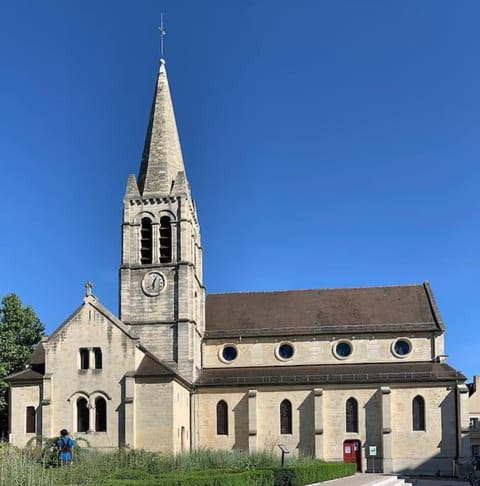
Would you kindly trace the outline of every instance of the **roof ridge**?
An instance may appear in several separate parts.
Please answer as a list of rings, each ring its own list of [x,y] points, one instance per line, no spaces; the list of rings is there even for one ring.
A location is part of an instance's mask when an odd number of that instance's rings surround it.
[[[207,296],[212,295],[218,296],[217,295],[260,294],[286,293],[289,292],[302,292],[324,290],[338,291],[343,290],[356,290],[369,289],[388,288],[411,287],[421,287],[424,285],[424,281],[419,283],[399,284],[377,285],[370,286],[338,287],[325,287],[315,288],[297,289],[275,290],[244,291],[234,291],[218,292],[208,293]]]

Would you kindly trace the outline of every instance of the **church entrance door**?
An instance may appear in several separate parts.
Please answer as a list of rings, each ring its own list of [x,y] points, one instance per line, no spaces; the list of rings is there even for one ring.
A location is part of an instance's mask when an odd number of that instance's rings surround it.
[[[343,462],[351,462],[356,463],[357,467],[357,471],[361,471],[361,444],[359,440],[345,440],[343,444]]]

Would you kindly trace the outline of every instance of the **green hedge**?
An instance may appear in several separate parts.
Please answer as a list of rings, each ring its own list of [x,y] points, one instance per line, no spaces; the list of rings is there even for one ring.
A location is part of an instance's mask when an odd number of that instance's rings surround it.
[[[300,465],[284,468],[277,468],[273,470],[274,476],[274,486],[300,486],[311,483],[317,482],[321,482],[354,474],[356,470],[356,464],[350,463],[323,463],[320,462],[309,465]]]
[[[229,470],[220,470],[216,469],[172,472],[153,477],[147,473],[133,470],[118,471],[100,484],[104,486],[155,486],[188,486],[192,485],[201,486],[301,486],[311,483],[324,481],[354,474],[356,469],[356,465],[347,463],[327,463],[316,461],[309,465],[305,464],[281,468],[249,470],[241,472]]]
[[[177,472],[167,476],[147,479],[111,479],[101,483],[96,483],[104,486],[156,486],[192,486],[190,485],[200,486],[272,486],[274,480],[274,476],[272,470],[254,470],[242,472],[220,471],[216,470],[213,474],[205,471],[197,471]]]

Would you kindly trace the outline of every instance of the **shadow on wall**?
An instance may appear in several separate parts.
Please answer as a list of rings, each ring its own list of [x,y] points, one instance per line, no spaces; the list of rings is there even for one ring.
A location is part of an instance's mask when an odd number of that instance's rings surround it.
[[[117,414],[118,426],[118,441],[119,447],[125,447],[125,400],[126,396],[125,383],[125,378],[124,376],[120,382],[121,392],[121,400],[119,406],[115,410]]]
[[[362,467],[367,472],[383,472],[382,460],[383,456],[381,428],[381,418],[382,414],[381,405],[382,395],[380,390],[377,390],[373,396],[367,401],[364,407],[365,411],[365,426],[366,434],[364,448],[365,446],[365,454],[366,468],[363,464]],[[371,446],[376,446],[377,450],[377,455],[375,458],[369,456],[367,448]]]
[[[249,445],[249,440],[248,432],[249,428],[248,421],[248,398],[247,394],[244,394],[241,399],[233,409],[234,418],[235,438],[235,442],[232,449],[238,449],[248,451]]]
[[[403,474],[417,474],[437,476],[455,476],[466,477],[471,470],[470,457],[463,458],[467,462],[463,464],[457,464],[456,459],[463,443],[457,441],[456,416],[456,391],[454,387],[439,405],[441,413],[440,415],[442,435],[440,441],[437,445],[438,453],[434,456],[420,463],[415,467],[402,467],[402,459],[403,458],[395,459],[395,472]],[[430,418],[427,413],[425,418],[427,432],[429,427],[431,427]],[[415,458],[407,457],[403,461],[408,461]],[[467,435],[462,441],[469,440]],[[464,441],[463,445],[467,445]]]
[[[300,455],[311,456],[315,456],[314,413],[314,392],[312,391],[298,407],[299,419],[299,441],[297,445],[297,448]]]
[[[469,455],[470,451],[469,438],[467,432],[461,434],[460,443],[457,442],[456,423],[456,391],[454,387],[439,405],[442,435],[437,447],[438,453],[431,458],[418,462],[416,466],[411,466],[421,455],[414,449],[402,457],[396,456],[395,450],[392,450],[393,462],[393,471],[387,471],[395,474],[441,476],[448,477],[454,476],[467,477],[472,469]],[[367,464],[366,472],[373,472],[373,458],[368,456],[368,446],[377,445],[377,455],[375,459],[375,472],[383,472],[383,451],[381,447],[382,433],[380,428],[381,406],[381,398],[379,390],[365,405],[366,413],[366,440],[364,445]],[[456,465],[456,459],[461,451],[464,451],[463,463]],[[425,419],[427,432],[429,427],[434,427],[428,414]],[[418,431],[418,445],[422,445],[422,436],[424,432]],[[395,423],[392,423],[392,429],[395,430]]]

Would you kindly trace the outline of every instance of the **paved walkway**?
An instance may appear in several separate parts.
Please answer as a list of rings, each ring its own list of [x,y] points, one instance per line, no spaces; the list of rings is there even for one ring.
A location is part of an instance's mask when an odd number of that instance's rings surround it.
[[[347,477],[310,485],[311,486],[386,486],[404,483],[409,483],[414,486],[470,486],[468,481],[451,478],[412,477],[400,476],[398,480],[396,480],[396,476],[380,474],[364,474],[358,473],[354,475]]]

